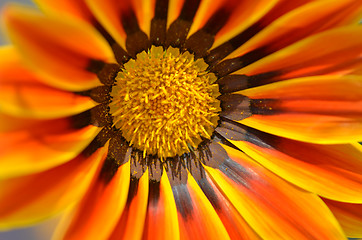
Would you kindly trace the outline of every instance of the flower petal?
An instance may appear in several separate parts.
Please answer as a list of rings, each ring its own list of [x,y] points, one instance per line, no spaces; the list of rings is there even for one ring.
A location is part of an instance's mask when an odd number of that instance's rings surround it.
[[[362,140],[362,77],[358,76],[346,76],[342,77],[334,76],[325,76],[321,77],[311,77],[278,82],[240,92],[253,99],[250,107],[253,114],[251,117],[241,120],[241,123],[272,134],[303,141],[328,144],[356,142]]]
[[[231,239],[254,239],[252,240],[262,239],[255,232],[241,216],[237,210],[229,201],[218,188],[206,172],[202,170],[204,176],[196,181],[212,205],[226,229]],[[194,171],[200,171],[198,169]]]
[[[55,118],[69,116],[88,110],[96,105],[94,101],[87,97],[75,94],[70,92],[57,89],[46,85],[36,76],[29,70],[24,65],[21,61],[19,54],[14,47],[10,46],[0,47],[0,107],[1,111],[14,115],[23,117],[40,118]]]
[[[9,5],[4,12],[5,21],[10,37],[15,45],[19,48],[19,52],[24,55],[24,60],[31,66],[33,71],[42,76],[46,80],[49,85],[55,86],[63,89],[75,91],[80,91],[92,88],[100,84],[96,74],[92,73],[88,70],[95,61],[115,62],[113,52],[99,33],[90,25],[85,22],[42,15],[42,14],[30,8],[14,5]]]
[[[263,49],[264,52],[270,53],[274,52],[302,39],[317,33],[320,32],[343,25],[351,24],[351,22],[358,23],[362,8],[361,3],[357,0],[344,0],[332,4],[328,1],[315,1],[298,8],[279,18],[254,37],[248,42],[232,53],[228,58],[236,57],[247,53],[256,49]]]
[[[228,0],[220,1],[221,0],[215,1],[203,1],[200,5],[200,9],[196,15],[195,22],[192,30],[197,29],[199,20],[201,24],[201,20],[205,21],[204,19],[209,15],[211,15],[210,6],[213,6],[213,8],[220,7],[225,8],[221,10],[227,9],[231,12],[226,23],[217,34],[213,48],[219,45],[235,36],[239,33],[243,31],[252,24],[258,20],[274,7],[278,2],[277,0],[261,0],[256,2],[252,0],[240,1],[232,1]],[[206,16],[202,16],[203,12],[200,10],[204,10]]]
[[[330,74],[345,75],[351,72],[356,68],[356,64],[361,66],[360,56],[362,53],[362,46],[361,42],[362,36],[362,31],[360,26],[350,26],[348,27],[338,28],[323,32],[302,40],[264,58],[236,72],[238,74],[245,74],[249,76],[263,74],[269,78],[272,77],[268,82],[276,81],[282,79],[324,74]]]
[[[86,191],[90,184],[95,174],[104,158],[104,149],[100,149],[90,157],[80,155],[75,159],[55,168],[36,174],[8,179],[4,179],[0,181],[0,229],[8,229],[28,225],[42,220],[53,215],[70,206],[80,199]]]
[[[227,152],[228,158],[215,169],[211,167],[206,167],[207,171],[218,187],[225,195],[251,227],[260,235],[262,239],[345,239],[343,232],[334,217],[321,199],[312,193],[308,193],[286,182],[259,165],[239,151],[226,146],[223,146]]]
[[[122,48],[126,49],[126,37],[132,34],[135,29],[141,30],[149,35],[150,27],[150,23],[154,13],[154,1],[136,0],[127,0],[123,1],[109,0],[86,0],[89,7],[98,20],[116,41]],[[130,32],[127,33],[128,29]]]
[[[341,225],[341,226],[348,237],[358,238],[362,237],[362,205],[360,204],[356,204],[337,202],[325,199],[324,200],[325,202],[329,208],[335,216]]]
[[[79,129],[72,128],[72,123],[70,119],[57,119],[55,120],[48,120],[30,121],[29,125],[18,126],[13,130],[4,132],[0,132],[0,177],[3,178],[32,173],[48,169],[61,164],[70,160],[77,156],[95,137],[99,131],[98,127],[89,126]],[[22,121],[27,121],[27,119],[22,119]],[[6,122],[1,121],[3,125]]]
[[[170,181],[178,213],[178,218],[180,234],[180,239],[230,239],[226,230],[213,207],[197,184],[193,176],[184,169],[179,175],[174,176],[171,169],[168,172],[168,177]]]
[[[112,179],[110,180],[102,178],[102,172],[93,186],[91,187],[86,195],[80,203],[79,206],[74,214],[65,234],[59,239],[65,239],[69,240],[74,239],[91,239],[97,236],[97,239],[107,239],[116,225],[126,203],[129,186],[130,166],[129,162],[128,162],[119,167]],[[104,170],[108,171],[109,169]]]
[[[143,239],[150,239],[165,240],[170,239],[179,240],[180,233],[179,232],[178,220],[177,211],[170,183],[167,174],[163,174],[160,182],[156,182],[150,181],[150,192],[149,194],[146,221],[146,223],[143,235]]]
[[[63,15],[69,15],[76,18],[90,22],[94,21],[94,17],[83,0],[64,0],[60,1],[44,0],[34,0],[39,7],[45,11],[43,12],[49,13],[63,17],[65,16]]]
[[[122,214],[114,230],[109,239],[111,240],[126,239],[141,239],[143,234],[147,208],[149,189],[149,183],[148,170],[139,179],[135,178],[131,178],[130,186],[127,199],[126,205]],[[130,175],[127,176],[130,178]]]
[[[247,129],[244,135],[245,140],[238,139],[229,141],[262,165],[281,177],[294,184],[306,190],[317,194],[321,196],[339,201],[349,202],[362,203],[362,168],[362,147],[358,144],[332,145],[323,145],[300,142],[284,138],[274,136],[251,129]],[[224,132],[229,135],[232,133]]]

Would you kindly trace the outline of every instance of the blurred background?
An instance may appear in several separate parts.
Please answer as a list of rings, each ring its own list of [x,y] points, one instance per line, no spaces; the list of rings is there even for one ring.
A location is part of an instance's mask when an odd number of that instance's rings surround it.
[[[41,224],[31,227],[14,230],[6,231],[0,231],[0,240],[50,240],[52,233],[55,229],[58,218],[54,218],[44,222]],[[15,2],[24,4],[35,7],[31,0],[0,0],[0,9],[9,2]],[[0,45],[4,45],[9,43],[8,39],[4,33],[3,25],[1,25],[0,36]]]

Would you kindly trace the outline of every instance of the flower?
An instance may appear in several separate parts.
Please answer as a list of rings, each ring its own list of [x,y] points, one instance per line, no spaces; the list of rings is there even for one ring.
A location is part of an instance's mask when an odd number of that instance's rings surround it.
[[[7,6],[3,12],[6,29],[13,44],[0,48],[0,147],[0,228],[7,229],[35,223],[61,212],[67,213],[54,237],[61,239],[340,239],[362,236],[362,147],[358,143],[362,138],[362,29],[358,22],[362,13],[362,5],[360,0],[324,1],[261,0],[257,1],[135,0],[114,1],[110,0],[62,1],[36,0],[42,11],[14,4]]]

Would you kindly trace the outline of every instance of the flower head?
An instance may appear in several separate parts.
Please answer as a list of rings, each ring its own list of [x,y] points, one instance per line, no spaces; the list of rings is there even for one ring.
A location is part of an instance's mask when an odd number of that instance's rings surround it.
[[[12,45],[0,47],[0,228],[6,229],[35,223],[60,212],[68,212],[55,237],[61,239],[340,239],[362,236],[362,148],[358,142],[362,141],[362,30],[359,24],[362,14],[362,5],[359,0],[319,1],[260,0],[256,1],[138,0],[65,0],[61,1],[37,0],[41,11],[18,5],[9,5],[2,14]]]

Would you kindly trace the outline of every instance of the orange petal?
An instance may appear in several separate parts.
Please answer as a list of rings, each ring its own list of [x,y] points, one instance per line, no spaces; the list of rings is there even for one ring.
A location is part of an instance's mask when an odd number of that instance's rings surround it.
[[[319,143],[324,143],[328,144],[356,142],[362,140],[362,86],[361,82],[362,78],[358,76],[346,76],[342,77],[332,76],[326,76],[322,77],[311,77],[279,82],[239,92],[254,99],[251,105],[251,110],[255,115],[240,121],[241,123],[269,133],[297,140]]]
[[[27,225],[35,223],[53,215],[70,206],[80,199],[84,194],[89,186],[94,176],[105,156],[105,149],[100,149],[90,157],[80,155],[75,159],[55,168],[40,173],[9,179],[4,179],[0,181],[0,229],[6,229]]]
[[[338,202],[325,199],[324,200],[325,202],[337,219],[341,225],[342,228],[348,237],[355,238],[361,238],[362,236],[362,205],[360,204],[354,204]]]
[[[169,173],[168,176],[170,180],[175,201],[178,213],[178,218],[180,234],[180,239],[230,239],[230,238],[222,222],[219,218],[215,210],[202,191],[191,174],[184,174],[181,176],[172,176],[172,173]],[[187,182],[185,184],[186,179],[183,178],[187,176]]]
[[[235,208],[217,187],[213,181],[212,181],[207,173],[205,173],[205,177],[197,181],[200,187],[210,202],[213,206],[219,217],[226,229],[231,239],[246,239],[255,240],[262,239],[255,232],[241,216]]]
[[[94,19],[94,17],[83,0],[64,0],[60,1],[44,0],[34,0],[39,7],[47,13],[58,15],[58,17],[64,17],[64,15],[69,15],[72,17],[78,18],[78,19],[87,21],[91,23]]]
[[[180,235],[179,230],[177,212],[176,206],[173,195],[170,183],[167,174],[163,174],[160,182],[150,182],[150,191],[148,201],[147,214],[146,219],[146,223],[143,236],[143,239],[153,239],[162,240],[171,239],[178,240]]]
[[[58,18],[44,15],[30,8],[13,5],[9,5],[4,12],[5,21],[10,37],[14,43],[19,49],[19,53],[23,54],[25,61],[32,67],[33,71],[40,75],[46,80],[49,85],[55,86],[66,90],[79,91],[86,90],[101,84],[96,75],[87,70],[94,61],[114,62],[113,52],[99,33],[90,25],[85,22],[63,18]]]
[[[300,41],[262,59],[236,72],[238,74],[245,74],[249,76],[265,73],[277,73],[277,77],[273,81],[280,79],[293,78],[305,76],[324,74],[332,74],[345,75],[351,72],[356,68],[356,64],[361,65],[360,56],[362,53],[362,46],[361,42],[362,36],[362,31],[360,26],[348,26],[350,27],[339,28],[320,33]]]
[[[246,221],[262,239],[345,239],[343,232],[334,217],[321,199],[312,193],[308,193],[286,182],[256,163],[241,152],[223,145],[229,157],[216,169],[207,166],[206,169],[217,186],[225,195]]]
[[[13,131],[0,132],[0,178],[32,173],[48,169],[68,161],[75,157],[93,140],[99,131],[98,127],[88,126],[81,129],[76,129],[72,128],[70,119],[58,119],[54,120],[30,121],[29,123],[22,126],[19,124]],[[7,124],[3,120],[1,124]],[[21,120],[26,122],[26,119]]]
[[[127,0],[123,1],[111,0],[86,0],[89,7],[98,20],[117,42],[121,47],[126,48],[126,32],[122,18],[126,18],[123,21],[132,20],[134,19],[129,19],[133,12],[137,18],[137,22],[141,30],[149,35],[150,27],[150,23],[154,13],[154,1],[138,0]]]
[[[259,163],[279,176],[304,189],[322,196],[339,201],[362,203],[362,193],[360,189],[362,188],[362,164],[360,160],[362,157],[362,148],[359,144],[331,145],[323,145],[306,143],[278,137],[263,133],[250,130],[245,140],[241,141],[228,140]]]
[[[119,167],[116,173],[109,182],[100,175],[94,185],[89,190],[89,191],[80,203],[78,209],[77,209],[65,234],[61,239],[65,239],[69,240],[76,239],[91,239],[95,237],[98,239],[108,239],[108,238],[116,225],[126,203],[128,189],[129,189],[130,164],[128,162]]]
[[[239,56],[256,49],[262,49],[268,53],[277,51],[291,44],[309,36],[336,27],[349,24],[353,21],[357,24],[356,18],[361,16],[362,6],[359,0],[342,0],[344,1],[339,1],[334,4],[331,4],[327,1],[315,1],[298,8],[279,18],[254,37],[248,42],[232,53],[228,58]]]
[[[27,69],[21,61],[19,54],[12,46],[0,47],[0,107],[2,111],[16,116],[38,118],[53,118],[69,116],[85,111],[95,106],[95,102],[88,97],[81,96],[70,92],[57,89],[46,85],[37,77],[33,73]]]
[[[124,210],[113,232],[109,238],[110,240],[129,239],[141,239],[144,229],[144,225],[146,216],[148,199],[149,189],[149,180],[148,173],[147,169],[140,179],[132,178],[131,179],[127,202]],[[130,175],[127,176],[130,178]]]
[[[227,9],[231,8],[232,10],[228,19],[226,23],[221,30],[217,33],[215,41],[213,48],[223,43],[236,35],[244,30],[263,16],[275,6],[279,2],[276,0],[263,0],[255,1],[251,0],[239,1],[234,1],[226,0],[222,1],[218,0],[219,1],[202,1],[199,9],[203,10],[207,9],[204,14],[201,10],[196,16],[195,20],[197,24],[198,19],[205,21],[205,17],[209,16],[213,12],[209,12],[210,5],[213,6],[212,9],[219,6]],[[196,29],[198,25],[195,25],[194,29]]]

